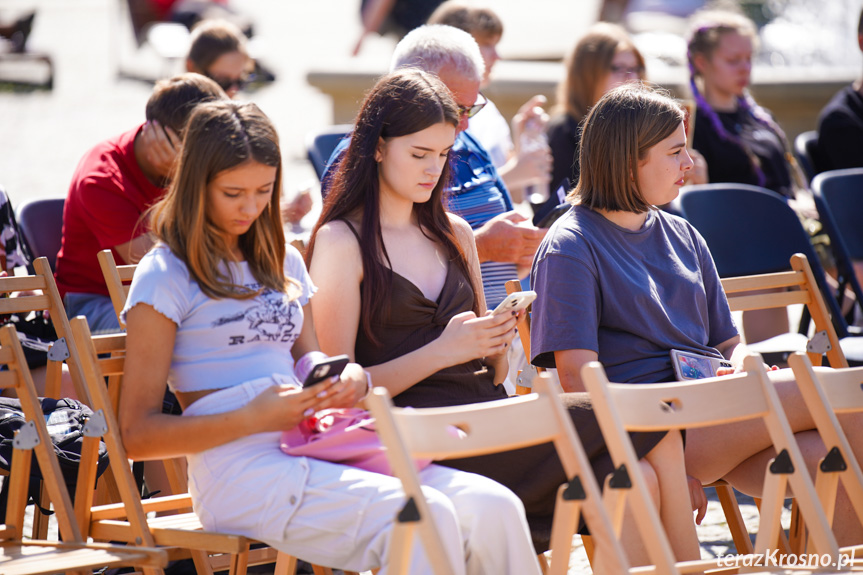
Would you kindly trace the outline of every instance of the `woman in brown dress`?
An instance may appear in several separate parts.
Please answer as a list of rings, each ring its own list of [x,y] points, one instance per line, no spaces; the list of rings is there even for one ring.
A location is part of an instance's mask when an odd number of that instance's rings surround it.
[[[346,353],[368,369],[375,385],[387,387],[397,405],[419,407],[468,404],[505,398],[506,349],[513,339],[516,319],[512,314],[491,315],[486,309],[480,280],[479,263],[471,229],[464,220],[443,210],[442,191],[449,173],[448,154],[465,111],[456,106],[445,86],[434,76],[415,70],[402,70],[383,77],[368,95],[359,113],[350,144],[337,173],[307,250],[307,262],[318,291],[312,303],[321,349],[328,354]],[[448,465],[490,477],[512,489],[523,500],[537,552],[547,550],[557,488],[567,479],[551,443],[504,453],[443,462]],[[635,434],[633,438],[679,559],[697,559],[698,547],[690,510],[674,502],[659,501],[660,484],[670,476],[683,477],[683,452],[680,434]],[[572,393],[563,397],[600,483],[613,468],[586,394]],[[634,564],[644,557],[637,543],[626,541]]]

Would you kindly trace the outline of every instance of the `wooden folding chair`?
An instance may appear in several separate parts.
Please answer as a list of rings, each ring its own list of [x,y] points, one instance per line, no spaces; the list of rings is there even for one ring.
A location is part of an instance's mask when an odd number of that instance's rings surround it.
[[[90,570],[107,566],[136,566],[155,571],[166,565],[167,555],[163,550],[100,544],[87,544],[77,523],[69,494],[65,484],[30,373],[14,326],[5,326],[0,331],[0,364],[9,369],[0,372],[0,387],[14,389],[28,421],[15,435],[8,504],[5,524],[0,527],[0,571],[5,575],[35,574]],[[39,540],[24,541],[22,538],[32,455],[35,452],[45,487],[54,508],[62,543]],[[79,475],[79,487],[86,478]]]
[[[796,304],[805,305],[814,323],[815,332],[812,338],[797,334],[805,343],[806,350],[813,365],[821,365],[822,355],[826,355],[832,367],[848,367],[848,362],[842,350],[839,339],[826,304],[806,256],[799,253],[793,255],[790,259],[792,271],[726,278],[721,280],[731,311],[744,311],[785,307]],[[747,345],[754,351],[762,351],[761,342]],[[752,293],[752,291],[781,289],[785,291],[766,293]]]
[[[375,418],[377,430],[387,450],[387,456],[394,473],[402,482],[406,498],[390,547],[390,569],[395,573],[405,573],[409,562],[414,531],[418,533],[435,573],[441,575],[452,572],[442,542],[433,522],[421,489],[413,458],[438,460],[465,457],[510,450],[553,441],[570,481],[559,488],[554,517],[551,544],[552,556],[549,574],[564,575],[567,571],[572,541],[582,509],[597,546],[606,573],[618,573],[626,571],[626,560],[619,542],[614,535],[609,518],[602,507],[599,487],[571,421],[559,399],[560,389],[546,373],[537,375],[533,383],[536,393],[484,403],[442,408],[402,409],[393,406],[386,389],[376,387],[366,402]],[[458,434],[451,433],[453,429],[461,430]]]
[[[83,383],[77,349],[71,339],[68,320],[50,267],[45,256],[34,260],[35,276],[10,276],[0,278],[0,314],[18,314],[25,315],[34,311],[48,311],[58,337],[57,341],[52,344],[47,355],[46,376],[44,397],[60,398],[62,369],[64,362],[68,365],[78,398],[84,403],[88,402],[86,389]],[[44,539],[47,534],[48,522],[46,516],[37,509],[33,523],[33,538]],[[47,508],[44,490],[39,502],[42,508]],[[30,295],[19,295],[8,297],[14,292],[23,292]]]
[[[121,327],[125,327],[120,317],[121,313],[125,305],[126,300],[128,296],[130,286],[137,265],[131,264],[117,265],[111,250],[107,249],[100,251],[97,255],[98,261],[107,286],[110,298]]]
[[[819,464],[816,477],[816,489],[829,522],[833,522],[839,481],[844,486],[857,517],[863,524],[863,472],[838,421],[836,414],[863,412],[863,367],[816,371],[808,357],[801,353],[795,353],[789,360],[799,388],[820,435],[829,452]],[[863,549],[863,541],[858,545],[839,549],[845,554]]]
[[[704,486],[714,488],[716,492],[737,552],[743,554],[752,553],[753,548],[746,525],[739,508],[733,488],[725,480],[719,480]],[[517,327],[522,345],[529,363],[531,346],[530,339],[530,314],[526,313],[519,321]],[[529,381],[533,379],[533,374],[544,371],[544,368],[530,365],[531,374],[523,375],[519,374],[516,387],[516,394],[522,394],[531,392]],[[593,541],[589,535],[582,535],[582,541],[588,560],[592,561],[594,550]],[[521,283],[517,280],[509,280],[505,285],[508,294],[521,290]]]
[[[287,575],[296,571],[296,558],[268,547],[250,550],[250,545],[256,541],[240,535],[204,531],[199,519],[191,510],[192,501],[184,486],[178,494],[141,500],[130,466],[116,463],[129,461],[120,436],[117,412],[121,393],[125,354],[125,334],[91,336],[85,317],[75,317],[71,323],[74,336],[81,351],[82,366],[92,399],[98,434],[85,439],[85,449],[82,455],[82,465],[95,474],[95,455],[100,435],[106,444],[122,502],[94,507],[92,490],[80,489],[76,494],[76,511],[81,529],[96,540],[123,541],[138,544],[173,547],[172,554],[181,557],[191,555],[199,574],[209,574],[229,568],[231,575],[244,575],[247,566],[276,562],[275,575]],[[185,477],[170,477],[175,466],[165,465],[172,486],[186,485]],[[316,574],[331,575],[331,569],[314,566]],[[161,516],[148,518],[148,512],[159,512]]]
[[[811,546],[806,552],[828,556],[837,565],[839,550],[803,459],[774,388],[768,377],[760,356],[753,354],[744,359],[745,373],[693,381],[638,385],[609,383],[601,364],[593,361],[582,368],[582,378],[592,399],[595,412],[616,468],[613,483],[605,487],[619,529],[623,502],[629,499],[639,531],[658,572],[671,574],[727,565],[716,560],[676,562],[647,489],[638,461],[627,432],[694,428],[759,418],[766,426],[778,455],[771,462],[766,470],[761,509],[761,520],[754,548],[754,553],[766,553],[775,548],[781,529],[780,518],[786,487],[790,486],[810,530]]]

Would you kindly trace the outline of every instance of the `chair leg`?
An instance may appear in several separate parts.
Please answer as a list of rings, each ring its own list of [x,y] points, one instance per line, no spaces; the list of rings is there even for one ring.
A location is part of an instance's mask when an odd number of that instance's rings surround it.
[[[754,551],[748,531],[737,503],[733,487],[724,481],[721,481],[710,484],[715,490],[724,513],[736,550],[738,554],[750,554]]]
[[[229,571],[229,575],[246,575],[248,567],[249,551],[249,546],[247,545],[245,549],[241,552],[232,556]]]
[[[594,563],[595,547],[593,539],[590,535],[582,535],[581,537],[583,546],[590,565],[593,569]]]
[[[273,575],[296,575],[297,565],[298,561],[296,557],[280,551],[278,554]]]
[[[198,575],[213,575],[213,570],[206,552],[201,550],[195,550],[191,550],[191,555]]]
[[[549,566],[548,561],[545,554],[540,554],[537,556],[541,572],[543,575],[547,575],[549,572]]]

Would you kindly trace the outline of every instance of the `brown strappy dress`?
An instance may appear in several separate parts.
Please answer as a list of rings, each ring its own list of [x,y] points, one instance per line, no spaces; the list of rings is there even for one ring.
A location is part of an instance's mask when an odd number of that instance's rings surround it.
[[[355,350],[356,362],[365,367],[385,363],[422,347],[440,336],[451,318],[458,313],[471,310],[473,299],[473,289],[469,280],[455,263],[450,261],[445,282],[437,301],[430,300],[410,281],[392,270],[389,313],[385,321],[373,323],[373,330],[380,343],[375,346],[359,328]],[[542,445],[491,455],[443,461],[439,464],[490,477],[509,488],[523,500],[536,552],[548,550],[557,488],[567,479],[552,443]],[[506,389],[493,383],[493,369],[482,372],[482,363],[478,359],[467,363],[448,367],[417,383],[392,399],[398,406],[425,407],[452,406],[507,398]],[[586,393],[566,393],[562,396],[600,485],[614,468]],[[665,433],[640,433],[632,435],[637,454],[642,457],[660,441]],[[360,238],[352,225],[347,223],[359,242]]]

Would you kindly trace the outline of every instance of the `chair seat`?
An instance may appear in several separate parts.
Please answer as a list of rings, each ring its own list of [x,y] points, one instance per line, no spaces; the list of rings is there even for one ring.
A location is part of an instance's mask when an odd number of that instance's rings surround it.
[[[801,333],[790,333],[781,334],[765,340],[751,344],[747,343],[747,348],[762,355],[785,352],[789,354],[798,351],[805,352],[808,341],[807,337]]]
[[[863,365],[863,336],[861,336],[840,338],[840,346],[850,366],[856,366]]]
[[[76,544],[59,544],[53,541],[49,546],[38,542],[25,542],[21,544],[7,545],[0,545],[0,571],[5,575],[38,575],[77,570],[89,570],[95,567],[129,565],[131,561],[140,561],[140,565],[166,565],[167,557],[164,551],[144,548],[135,548],[98,544],[83,546]]]

